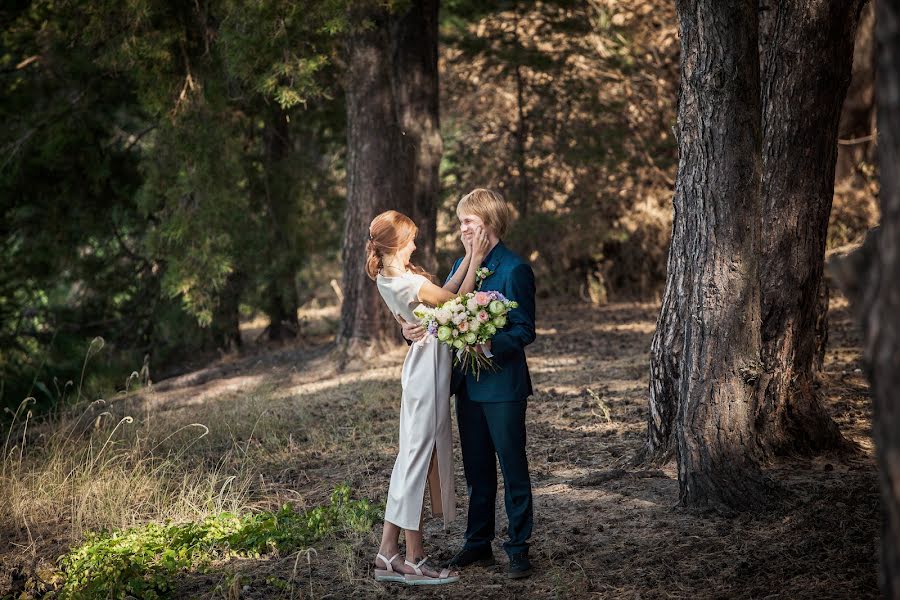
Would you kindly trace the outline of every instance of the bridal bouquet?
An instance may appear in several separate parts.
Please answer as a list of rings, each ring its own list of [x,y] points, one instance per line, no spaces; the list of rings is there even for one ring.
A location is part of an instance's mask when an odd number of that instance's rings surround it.
[[[439,306],[432,308],[421,306],[414,312],[421,325],[441,342],[456,350],[454,365],[462,364],[463,372],[472,372],[477,380],[482,368],[496,370],[494,363],[477,350],[477,346],[488,341],[507,324],[507,313],[518,306],[516,302],[508,299],[498,291],[476,291],[453,299]]]

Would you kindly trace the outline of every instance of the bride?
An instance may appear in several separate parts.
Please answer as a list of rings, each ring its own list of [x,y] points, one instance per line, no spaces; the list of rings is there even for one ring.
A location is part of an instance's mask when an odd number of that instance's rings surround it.
[[[445,528],[455,517],[455,496],[449,401],[450,393],[451,351],[431,334],[410,346],[402,368],[399,449],[390,480],[382,539],[375,563],[375,580],[401,582],[411,585],[431,585],[458,582],[458,573],[443,569],[439,571],[427,564],[421,528],[425,486],[428,481],[433,515],[443,517]],[[414,251],[417,228],[410,218],[391,209],[378,215],[370,224],[366,268],[368,276],[376,281],[382,299],[398,321],[415,322],[414,309],[421,304],[435,306],[474,290],[477,270],[488,251],[489,241],[484,231],[478,231],[469,243],[464,237],[465,257],[461,265],[443,287],[436,285],[425,271],[409,262]],[[400,562],[399,532],[405,530],[406,558]]]

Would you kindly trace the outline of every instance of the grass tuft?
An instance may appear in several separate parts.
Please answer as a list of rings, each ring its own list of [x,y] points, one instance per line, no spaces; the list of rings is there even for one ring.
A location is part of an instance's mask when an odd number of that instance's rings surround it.
[[[109,533],[88,534],[85,542],[59,559],[64,583],[60,592],[60,598],[127,598],[156,599],[171,591],[174,577],[181,571],[205,568],[212,560],[236,556],[257,557],[271,553],[284,554],[299,550],[327,537],[349,531],[368,532],[383,513],[382,507],[370,505],[367,500],[351,500],[349,486],[341,485],[333,491],[329,504],[298,513],[289,503],[276,512],[267,511],[240,515],[225,512],[209,517],[198,523],[168,524],[149,524]]]

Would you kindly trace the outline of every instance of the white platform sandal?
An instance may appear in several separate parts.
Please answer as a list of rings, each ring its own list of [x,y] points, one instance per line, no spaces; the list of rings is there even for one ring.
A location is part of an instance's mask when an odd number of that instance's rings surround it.
[[[458,582],[460,576],[456,575],[451,576],[451,571],[447,568],[442,569],[437,577],[431,577],[424,574],[421,567],[426,563],[428,556],[417,563],[410,562],[408,559],[404,561],[406,565],[412,567],[415,573],[405,575],[405,583],[408,585],[440,585]]]
[[[387,568],[385,569],[381,569],[377,568],[377,562],[374,571],[374,580],[381,582],[398,582],[402,583],[406,581],[404,574],[394,570],[391,562],[400,556],[399,552],[389,559],[379,553],[376,556],[376,560],[381,559],[385,564]]]

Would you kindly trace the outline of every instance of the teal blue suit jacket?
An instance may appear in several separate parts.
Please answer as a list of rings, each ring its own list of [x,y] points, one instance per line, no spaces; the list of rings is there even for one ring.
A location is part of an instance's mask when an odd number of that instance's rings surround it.
[[[535,278],[531,266],[519,256],[508,249],[501,240],[481,263],[493,273],[483,281],[480,289],[486,291],[495,290],[518,303],[518,307],[509,312],[506,326],[496,333],[491,342],[492,360],[498,368],[496,372],[482,369],[478,382],[471,373],[465,374],[458,368],[454,368],[451,386],[451,393],[465,393],[469,399],[475,402],[500,402],[523,401],[532,394],[532,385],[525,355],[524,348],[535,340]],[[455,262],[448,278],[452,276],[463,261],[461,257]]]

